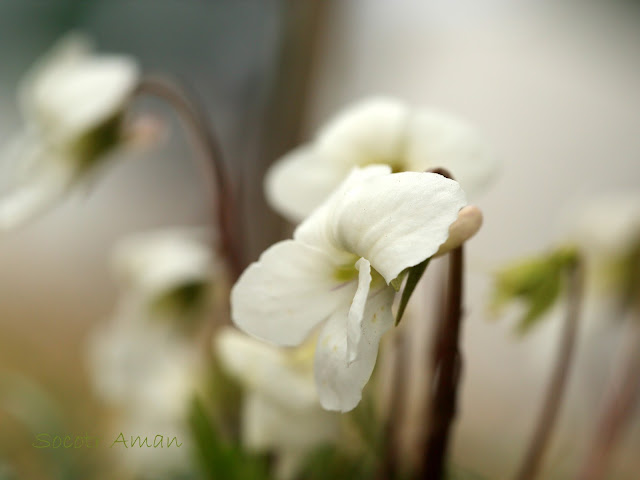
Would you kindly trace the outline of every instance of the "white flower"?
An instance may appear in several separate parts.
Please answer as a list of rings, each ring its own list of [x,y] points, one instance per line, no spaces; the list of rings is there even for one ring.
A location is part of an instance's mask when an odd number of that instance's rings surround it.
[[[265,190],[267,199],[273,208],[289,219],[296,222],[304,218],[327,197],[355,166],[361,167],[372,164],[388,164],[395,172],[412,171],[422,172],[437,167],[448,169],[466,192],[471,194],[483,188],[494,174],[497,165],[489,149],[474,129],[454,116],[439,111],[414,109],[398,101],[385,98],[374,98],[359,103],[341,113],[321,131],[314,141],[291,152],[274,164],[265,178]]]
[[[122,284],[126,295],[139,299],[149,313],[183,316],[202,311],[210,298],[219,267],[205,229],[181,229],[177,228],[137,234],[123,240],[116,246],[113,262],[115,272]]]
[[[89,341],[89,365],[92,379],[96,393],[107,403],[158,421],[176,421],[185,419],[189,402],[199,382],[199,360],[196,352],[186,340],[178,336],[167,326],[151,321],[130,304],[123,304],[116,316],[111,322],[94,332]]]
[[[219,333],[215,340],[215,346],[223,368],[241,383],[247,392],[244,400],[242,422],[242,439],[245,446],[253,451],[262,452],[273,451],[278,454],[277,471],[278,478],[292,478],[310,450],[320,445],[334,441],[339,434],[339,418],[336,414],[324,411],[320,406],[313,377],[313,342],[296,349],[279,348],[267,345],[229,328]]]
[[[635,302],[640,288],[640,194],[634,191],[624,192],[623,191],[592,198],[573,211],[572,216],[574,227],[571,238],[575,244],[579,245],[586,258],[594,267],[589,269],[597,274],[587,277],[599,289],[611,294],[625,305]]]
[[[390,174],[390,167],[379,165],[354,170],[329,199],[295,230],[294,239],[277,243],[264,252],[242,275],[232,290],[232,319],[238,327],[254,336],[281,345],[299,345],[321,324],[315,357],[315,376],[321,403],[325,409],[347,411],[353,409],[361,400],[361,391],[372,373],[381,335],[393,325],[392,305],[396,291],[388,284],[402,272],[434,255],[449,236],[449,229],[467,200],[458,183],[437,174],[409,172]]]
[[[97,397],[118,410],[109,429],[109,446],[121,432],[128,443],[132,437],[147,438],[152,445],[158,434],[168,439],[174,437],[184,444],[183,448],[164,449],[156,448],[131,449],[121,452],[122,461],[130,470],[144,474],[165,472],[169,470],[188,471],[190,456],[189,428],[187,422],[191,401],[200,388],[202,376],[202,364],[195,349],[189,344],[164,325],[149,321],[127,303],[114,319],[93,333],[89,340],[88,361],[90,376]]]
[[[0,229],[12,228],[40,213],[63,195],[76,183],[93,171],[108,152],[122,142],[121,129],[125,106],[138,81],[138,67],[132,57],[94,54],[85,38],[72,34],[58,43],[49,55],[39,61],[27,75],[20,89],[21,106],[26,125],[22,134],[14,140],[5,153],[16,166],[16,177],[13,191],[0,201]]]
[[[579,244],[598,257],[617,257],[628,253],[630,249],[640,244],[640,195],[636,192],[620,192],[614,194],[602,195],[582,204],[579,208],[574,208],[572,214],[574,226],[573,236]]]

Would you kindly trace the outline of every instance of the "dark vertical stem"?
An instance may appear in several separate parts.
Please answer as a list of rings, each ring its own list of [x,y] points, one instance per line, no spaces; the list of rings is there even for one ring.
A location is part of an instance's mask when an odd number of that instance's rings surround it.
[[[607,401],[596,426],[596,430],[582,465],[576,478],[580,480],[598,480],[605,477],[610,458],[629,420],[640,400],[640,324],[637,318],[634,318],[632,338],[624,359],[622,370]]]
[[[539,470],[553,430],[562,402],[573,357],[584,290],[584,274],[582,261],[578,259],[576,263],[572,265],[568,273],[567,311],[563,329],[560,339],[555,366],[548,388],[542,409],[534,432],[520,469],[515,477],[518,480],[531,480],[535,478]]]
[[[206,156],[205,161],[200,161],[201,171],[201,177],[209,189],[216,195],[217,219],[219,230],[221,255],[227,263],[232,282],[236,280],[243,269],[243,261],[241,243],[239,208],[231,179],[223,162],[222,150],[215,134],[205,114],[197,105],[190,101],[184,91],[171,81],[160,77],[149,76],[141,79],[136,91],[136,95],[145,94],[157,97],[167,102],[181,118],[190,132],[194,135]]]
[[[406,391],[407,381],[406,376],[408,365],[406,342],[404,331],[397,331],[394,340],[393,376],[390,395],[391,395],[389,407],[385,421],[382,441],[384,446],[383,455],[378,474],[378,480],[389,480],[395,478],[399,472],[400,440],[400,429],[402,414],[405,410]]]
[[[428,430],[425,441],[424,457],[417,473],[417,478],[428,480],[439,480],[444,478],[451,426],[457,413],[457,390],[462,367],[462,359],[459,347],[462,315],[464,254],[462,245],[449,252],[449,268],[446,306],[444,310],[444,317],[439,324],[435,336],[433,359],[432,397],[429,410],[428,423]]]

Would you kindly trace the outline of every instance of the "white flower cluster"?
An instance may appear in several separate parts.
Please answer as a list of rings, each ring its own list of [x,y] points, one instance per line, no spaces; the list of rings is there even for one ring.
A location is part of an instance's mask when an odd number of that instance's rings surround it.
[[[435,173],[423,173],[428,168],[445,167],[472,188],[480,188],[495,170],[495,162],[473,129],[451,116],[431,111],[413,110],[399,102],[387,99],[373,99],[349,109],[321,131],[316,140],[285,157],[273,167],[266,178],[265,189],[272,206],[294,221],[307,217],[297,228],[292,239],[272,246],[241,277],[232,291],[232,318],[239,328],[264,340],[286,346],[298,345],[319,330],[315,355],[315,376],[321,405],[328,410],[349,411],[359,403],[362,389],[371,375],[375,364],[380,338],[394,323],[392,307],[396,291],[390,284],[402,273],[431,257],[455,248],[476,233],[481,223],[481,213],[474,207],[466,207],[466,197],[458,183]]]
[[[109,152],[124,142],[123,129],[124,110],[128,99],[136,87],[139,76],[137,63],[126,55],[96,55],[85,37],[75,34],[64,38],[47,56],[39,61],[26,76],[20,90],[21,107],[25,122],[23,132],[5,149],[4,156],[15,165],[13,190],[0,200],[0,231],[20,225],[48,208],[74,186],[88,177],[104,160]]]
[[[186,423],[190,405],[202,382],[203,370],[202,359],[189,336],[184,334],[184,327],[192,327],[193,315],[210,315],[212,310],[208,306],[208,292],[212,289],[216,272],[210,248],[204,240],[202,231],[176,229],[138,235],[125,240],[117,247],[114,257],[115,270],[124,288],[117,311],[112,319],[95,332],[90,341],[88,352],[93,384],[96,392],[103,400],[122,411],[122,428],[139,433],[149,432],[152,437],[158,432],[184,439],[190,436]],[[161,471],[165,468],[178,468],[189,463],[188,447],[166,453],[158,451],[133,454],[126,456],[132,467],[146,471]]]
[[[490,179],[496,168],[494,158],[475,130],[455,117],[437,111],[415,109],[395,100],[379,98],[356,104],[324,128],[315,140],[279,160],[265,178],[266,196],[274,208],[293,221],[300,222],[291,239],[273,245],[243,273],[231,291],[231,316],[236,326],[260,341],[227,328],[217,335],[214,345],[222,365],[246,390],[242,433],[245,446],[256,451],[277,450],[280,478],[292,477],[306,453],[321,443],[334,441],[338,434],[338,415],[324,410],[347,412],[357,406],[374,368],[382,335],[394,325],[393,303],[403,275],[431,257],[441,255],[461,245],[479,230],[483,217],[476,207],[468,206],[464,190],[478,191]],[[167,429],[183,430],[187,403],[200,384],[201,358],[175,325],[211,312],[211,291],[218,268],[201,232],[175,230],[130,238],[116,249],[114,266],[124,291],[114,319],[91,339],[91,366],[96,389],[105,400],[127,410],[136,423],[161,421]],[[21,94],[26,130],[9,150],[21,172],[14,190],[0,201],[0,229],[16,226],[40,212],[93,172],[112,150],[125,142],[122,127],[126,104],[139,83],[138,65],[126,56],[94,55],[84,39],[73,35],[62,42],[27,75]],[[442,167],[452,173],[454,180],[428,170]]]

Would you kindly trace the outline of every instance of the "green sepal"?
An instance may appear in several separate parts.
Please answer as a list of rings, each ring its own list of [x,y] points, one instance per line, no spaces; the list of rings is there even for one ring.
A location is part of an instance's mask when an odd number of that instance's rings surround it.
[[[525,334],[542,320],[544,316],[554,305],[565,288],[566,273],[569,269],[574,267],[578,259],[577,249],[573,247],[563,247],[545,254],[525,259],[508,266],[497,272],[495,279],[494,289],[490,307],[493,312],[497,313],[507,304],[515,300],[519,300],[525,305],[526,309],[524,314],[517,324],[516,329],[519,334]]]
[[[399,292],[402,286],[402,284],[408,273],[410,269],[405,269],[394,279],[391,281],[389,285],[393,287],[396,292]]]
[[[431,256],[419,264],[405,270],[398,278],[402,277],[404,273],[408,277],[404,288],[396,317],[395,325],[397,326],[400,322],[405,311],[407,305],[412,294],[424,273],[431,258]]]

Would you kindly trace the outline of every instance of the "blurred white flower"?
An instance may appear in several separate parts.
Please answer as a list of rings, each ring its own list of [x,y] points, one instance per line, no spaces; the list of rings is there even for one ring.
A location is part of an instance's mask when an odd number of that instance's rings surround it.
[[[214,255],[208,230],[193,228],[176,228],[134,235],[121,241],[116,247],[113,262],[115,272],[123,287],[125,295],[139,300],[149,314],[182,317],[203,312],[210,301],[215,283],[215,277],[219,270],[219,266]]]
[[[619,192],[591,198],[572,212],[574,228],[571,234],[571,240],[580,246],[587,259],[593,266],[592,270],[596,275],[591,276],[595,284],[625,305],[636,302],[640,291],[640,194],[633,192]]]
[[[129,56],[101,55],[93,54],[87,39],[75,33],[62,39],[47,56],[39,61],[26,76],[20,88],[20,103],[26,125],[23,131],[3,153],[16,167],[12,189],[5,198],[0,199],[0,230],[14,227],[28,220],[44,210],[66,193],[74,184],[87,177],[102,161],[107,153],[123,142],[122,127],[125,106],[137,83],[139,75],[137,63]]]
[[[161,435],[167,440],[176,437],[183,448],[143,448],[127,449],[119,448],[118,457],[129,470],[143,474],[189,471],[191,456],[188,423],[189,408],[202,383],[203,367],[198,350],[167,326],[147,319],[130,304],[125,304],[112,321],[93,333],[88,344],[90,378],[96,395],[109,405],[117,409],[118,413],[111,425],[108,446],[121,432],[128,443],[132,437],[148,438],[152,444],[157,435]]]
[[[574,226],[572,237],[589,252],[599,256],[618,256],[627,252],[640,242],[640,194],[636,192],[619,192],[614,194],[602,195],[595,197],[573,209],[572,214]]]
[[[313,377],[313,342],[294,349],[272,347],[229,328],[220,332],[215,340],[215,347],[223,368],[241,383],[246,390],[243,408],[242,425],[242,440],[246,447],[257,452],[275,452],[278,456],[276,472],[278,478],[284,479],[294,477],[306,455],[315,447],[335,441],[339,433],[339,418],[337,414],[324,411],[320,406]]]
[[[421,172],[437,167],[448,169],[468,194],[473,194],[484,187],[495,173],[497,164],[489,148],[473,128],[454,116],[434,110],[414,109],[399,101],[386,98],[373,98],[356,104],[340,114],[320,132],[314,141],[291,152],[274,164],[265,178],[265,190],[267,199],[273,208],[292,221],[297,222],[309,215],[340,183],[356,165],[360,167],[372,164],[386,164],[391,166],[394,172],[409,171]]]
[[[174,419],[184,419],[186,410],[200,378],[198,352],[183,337],[177,336],[169,327],[145,319],[142,313],[128,305],[124,305],[113,319],[94,333],[89,340],[89,364],[92,381],[96,392],[103,400],[114,406],[141,413],[159,420]]]
[[[178,333],[175,327],[184,325],[194,313],[209,313],[209,294],[214,285],[216,267],[207,230],[192,228],[180,229],[176,228],[134,235],[120,242],[116,248],[113,261],[114,269],[122,284],[123,290],[114,318],[94,333],[89,342],[89,367],[94,390],[101,399],[120,411],[113,429],[115,437],[121,431],[127,439],[129,435],[153,438],[157,435],[177,438],[186,446],[165,451],[158,449],[138,449],[121,453],[125,462],[131,470],[147,475],[151,473],[186,472],[190,471],[190,459],[188,417],[193,398],[202,387],[204,362],[199,348],[192,337]]]
[[[347,411],[357,405],[375,364],[380,338],[394,323],[391,308],[396,291],[388,284],[402,272],[434,255],[449,236],[449,230],[466,202],[464,193],[456,182],[437,174],[409,172],[392,174],[389,166],[378,165],[354,170],[330,198],[296,229],[293,239],[277,243],[264,252],[242,275],[232,290],[231,298],[233,322],[243,330],[264,340],[287,346],[299,345],[321,324],[315,357],[315,377],[321,404],[325,409]]]

